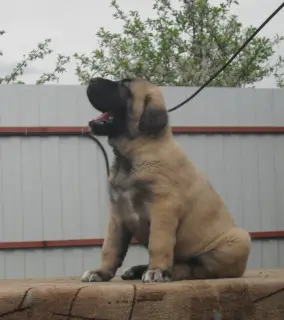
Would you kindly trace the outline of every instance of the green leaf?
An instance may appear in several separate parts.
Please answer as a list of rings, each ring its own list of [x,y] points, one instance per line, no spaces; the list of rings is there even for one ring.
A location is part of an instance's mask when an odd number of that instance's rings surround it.
[[[116,79],[127,76],[143,77],[160,85],[189,86],[200,86],[229,59],[250,35],[256,30],[255,26],[244,27],[236,15],[232,13],[232,7],[239,4],[236,0],[224,0],[220,5],[213,5],[207,0],[180,0],[180,7],[173,9],[169,0],[155,0],[153,6],[154,14],[150,17],[142,19],[137,11],[124,12],[119,6],[116,0],[112,0],[110,4],[114,10],[113,17],[121,21],[123,28],[122,33],[113,33],[101,27],[96,34],[100,48],[88,54],[74,54],[76,65],[76,75],[81,83],[85,83],[94,75]],[[283,84],[283,58],[281,57],[275,62],[273,58],[277,48],[283,41],[284,37],[278,34],[270,38],[257,36],[250,43],[225,71],[218,76],[210,85],[215,86],[243,87],[248,85],[252,86],[266,77],[273,75],[279,86]]]

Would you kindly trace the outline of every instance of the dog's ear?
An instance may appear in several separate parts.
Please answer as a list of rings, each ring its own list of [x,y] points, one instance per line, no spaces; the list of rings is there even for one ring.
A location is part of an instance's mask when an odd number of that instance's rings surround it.
[[[139,131],[145,134],[151,135],[155,135],[159,133],[168,123],[168,115],[167,110],[157,105],[152,101],[151,97],[148,96],[145,98],[144,109],[140,118],[138,126]]]

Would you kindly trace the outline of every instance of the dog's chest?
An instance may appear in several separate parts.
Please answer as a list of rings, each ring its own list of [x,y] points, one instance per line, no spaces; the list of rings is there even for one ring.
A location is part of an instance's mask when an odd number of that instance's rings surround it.
[[[147,198],[149,195],[149,187],[146,182],[137,181],[133,177],[120,170],[110,183],[110,199],[112,203],[116,205],[118,209],[118,213],[130,229],[134,230],[138,228],[143,228],[147,225],[148,226]]]

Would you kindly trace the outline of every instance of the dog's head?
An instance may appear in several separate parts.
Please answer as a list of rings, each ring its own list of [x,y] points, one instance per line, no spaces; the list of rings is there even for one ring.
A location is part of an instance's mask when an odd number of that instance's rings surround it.
[[[93,107],[102,113],[101,116],[89,122],[89,127],[94,134],[107,136],[113,138],[124,136],[133,139],[141,135],[148,135],[155,136],[165,129],[168,123],[168,115],[165,106],[163,96],[160,90],[156,85],[140,79],[125,79],[118,81],[113,81],[102,78],[93,78],[90,82],[87,88],[87,95],[89,100]]]

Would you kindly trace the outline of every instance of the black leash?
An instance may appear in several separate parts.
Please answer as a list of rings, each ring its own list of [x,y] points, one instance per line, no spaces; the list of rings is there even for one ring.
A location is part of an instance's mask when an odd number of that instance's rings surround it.
[[[102,144],[94,135],[90,134],[89,137],[97,143],[103,154],[105,160],[107,175],[109,176],[110,171],[110,167],[108,158],[107,153],[103,145]]]
[[[198,89],[190,96],[185,100],[174,107],[170,108],[167,112],[171,112],[176,110],[191,100],[196,96],[218,76],[221,72],[227,68],[227,67],[239,54],[248,44],[263,28],[276,14],[282,10],[284,6],[284,2],[282,2],[282,4],[263,22],[255,31],[243,44],[231,58],[214,74]],[[109,162],[107,154],[102,144],[96,137],[91,134],[90,133],[90,138],[94,140],[99,146],[99,147],[102,151],[105,159],[107,174],[109,175],[110,170],[109,167]]]

